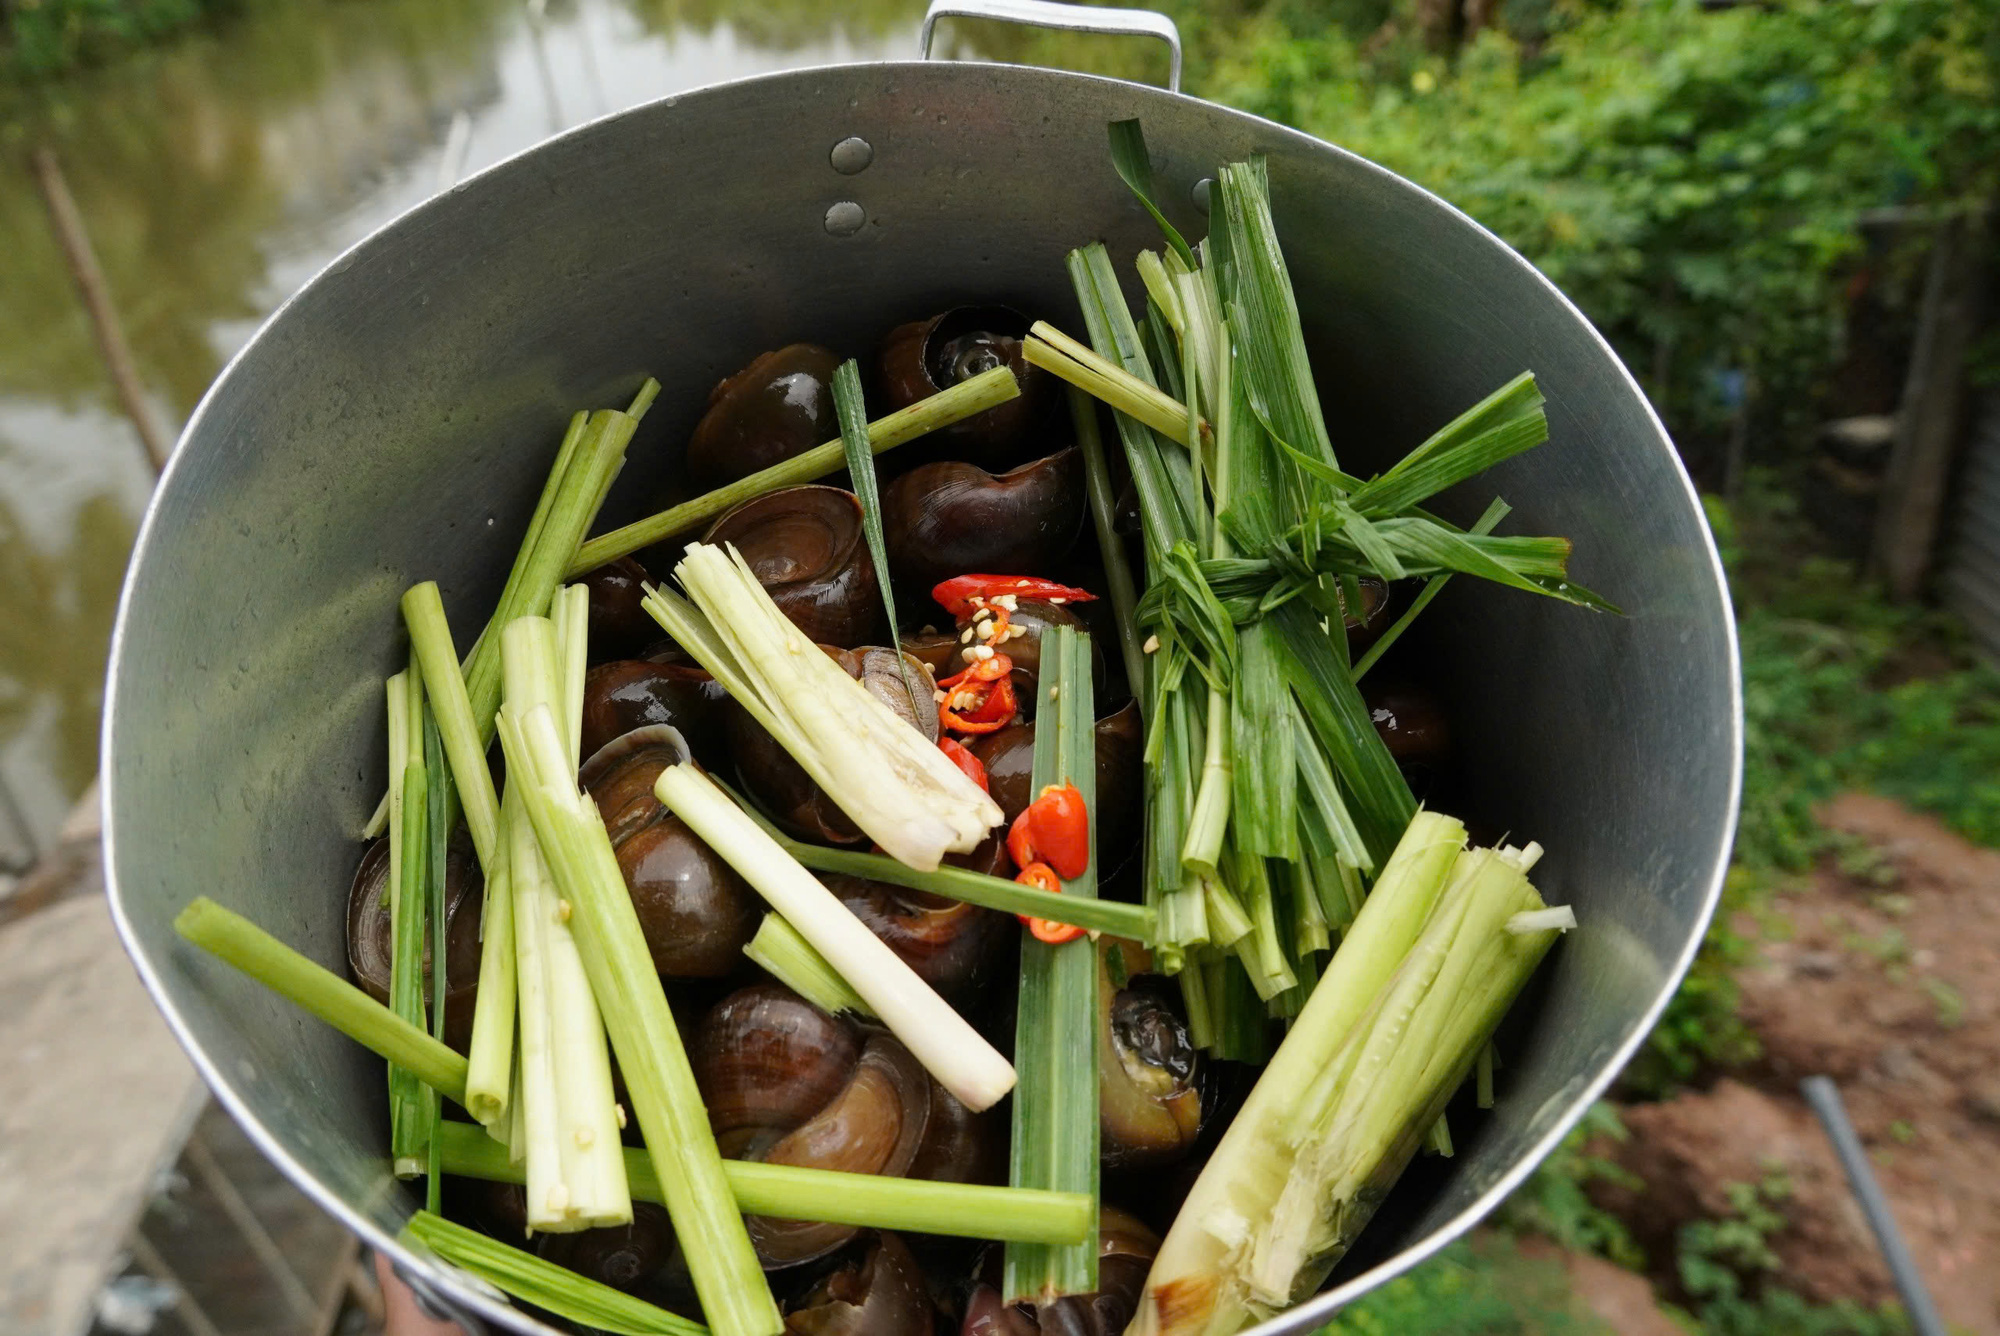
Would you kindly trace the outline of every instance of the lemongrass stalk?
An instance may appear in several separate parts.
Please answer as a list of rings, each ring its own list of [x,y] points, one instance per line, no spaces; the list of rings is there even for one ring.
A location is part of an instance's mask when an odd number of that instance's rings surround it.
[[[423,762],[422,729],[424,698],[421,670],[414,659],[404,675],[402,718],[404,767],[399,801],[391,808],[402,839],[397,881],[391,884],[391,1008],[400,1016],[421,1028],[427,1015],[423,992],[428,842],[427,777]],[[414,1177],[426,1171],[426,1122],[422,1089],[412,1074],[392,1067],[389,1076],[393,1169],[399,1177]]]
[[[560,895],[527,812],[528,791],[510,780],[508,822],[516,900],[517,947],[529,1189],[525,1197],[530,1227],[558,1233],[630,1220],[630,1198],[615,1148],[619,1136],[603,1021],[569,923],[572,908]],[[558,663],[555,627],[547,618],[523,616],[506,627],[501,638],[508,716],[569,703],[568,665]],[[567,624],[575,619],[572,597],[560,593],[553,601]],[[575,757],[565,744],[561,760],[573,775]]]
[[[1204,758],[1192,813],[1189,819],[1181,857],[1188,868],[1210,878],[1217,874],[1229,818],[1234,776],[1228,744],[1230,733],[1228,725],[1228,693],[1212,688],[1208,692]]]
[[[1023,934],[1014,1050],[1023,1080],[1012,1104],[1009,1183],[1018,1188],[1083,1192],[1096,1199],[1099,1186],[1099,1065],[1100,963],[1096,945],[1084,937],[1055,945]],[[1066,897],[1096,898],[1097,890],[1095,751],[1089,638],[1068,627],[1057,627],[1044,634],[1031,788],[1035,792],[1066,783],[1077,789],[1091,824],[1091,855],[1081,875],[1063,884]],[[1094,1232],[1086,1241],[1068,1247],[1016,1243],[1005,1249],[1001,1294],[1006,1302],[1046,1304],[1064,1296],[1089,1294],[1098,1288],[1098,1247]]]
[[[1136,268],[1148,293],[1176,336],[1185,332],[1186,318],[1180,296],[1175,289],[1174,279],[1163,263],[1159,254],[1143,248],[1136,257]]]
[[[427,711],[424,722],[424,754],[427,789],[425,911],[430,954],[430,1025],[434,1037],[444,1039],[447,1022],[447,1000],[450,984],[448,954],[442,945],[448,940],[448,885],[449,839],[458,809],[457,792],[444,751],[434,712]],[[442,1208],[442,1177],[434,1134],[441,1112],[439,1097],[430,1087],[422,1086],[422,1117],[426,1150],[426,1205],[434,1211]]]
[[[1233,947],[1251,932],[1253,924],[1238,898],[1220,876],[1202,876],[1198,875],[1207,910],[1212,945],[1222,948]]]
[[[783,1324],[723,1174],[722,1162],[685,1052],[616,856],[595,805],[578,790],[556,719],[545,704],[524,713],[504,712],[498,724],[511,777],[519,781],[538,841],[574,914],[571,921],[591,986],[600,1003],[639,1124],[702,1307],[718,1336],[777,1336]]]
[[[738,1208],[745,1214],[968,1238],[1069,1244],[1085,1239],[1095,1215],[1085,1194],[1048,1192],[815,1169],[728,1159],[722,1168]],[[487,1181],[519,1183],[522,1177],[519,1167],[509,1163],[502,1148],[466,1124],[445,1122],[438,1133],[447,1172]],[[661,1203],[664,1193],[645,1151],[629,1147],[623,1153],[634,1197]]]
[[[648,593],[645,607],[778,742],[872,839],[890,854],[912,867],[934,870],[947,852],[971,852],[1001,819],[1001,809],[924,736],[822,653],[781,613],[738,553],[695,542],[675,571],[693,602],[660,588]]]
[[[1208,425],[1192,417],[1187,406],[1044,321],[1036,321],[1022,345],[1025,358],[1151,428],[1176,440],[1187,440],[1193,430],[1208,436]]]
[[[580,583],[561,587],[551,600],[550,618],[554,639],[557,695],[548,702],[557,712],[569,759],[573,767],[581,766],[581,738],[584,686],[588,668],[588,631],[589,589]]]
[[[608,562],[692,530],[750,498],[836,473],[846,466],[844,443],[836,439],[719,489],[593,539],[583,545],[565,572],[572,579]],[[1018,397],[1020,387],[1008,367],[996,367],[868,424],[869,446],[877,455]]]
[[[1128,686],[1138,703],[1142,717],[1146,717],[1148,675],[1136,610],[1138,596],[1123,537],[1116,532],[1116,504],[1095,405],[1087,394],[1071,386],[1067,395],[1074,433],[1084,461],[1090,513],[1104,568],[1106,587],[1119,629],[1119,641]]]
[[[739,794],[722,786],[747,816],[803,866],[816,871],[853,876],[931,893],[1004,913],[1040,917],[1152,946],[1156,939],[1156,917],[1151,907],[1121,902],[1067,897],[1009,880],[950,865],[926,871],[915,869],[884,855],[810,844],[791,838],[769,822]]]
[[[754,937],[743,947],[744,954],[784,985],[827,1013],[851,1012],[862,1015],[872,1015],[864,1001],[789,922],[777,913],[767,913]]]
[[[483,872],[480,973],[470,1047],[472,1070],[466,1108],[481,1122],[488,1125],[505,1116],[513,1085],[512,1059],[515,1045],[516,975],[514,965],[513,896],[508,882],[506,844],[500,829],[500,806],[436,582],[423,582],[404,593],[402,608],[412,645],[423,670],[439,732],[449,758],[468,829]]]
[[[403,1229],[404,1237],[453,1265],[464,1269],[513,1297],[588,1328],[623,1336],[706,1336],[708,1329],[700,1324],[425,1210],[414,1213]]]
[[[1374,888],[1318,984],[1197,1181],[1157,1255],[1131,1329],[1134,1336],[1207,1332],[1211,1315],[1224,1300],[1225,1279],[1238,1246],[1270,1210],[1291,1175],[1298,1142],[1278,1133],[1292,1124],[1295,1104],[1330,1064],[1418,938],[1464,845],[1463,824],[1441,814],[1419,812],[1386,862]]]
[[[1451,1134],[1447,1115],[1440,1114],[1438,1118],[1430,1124],[1425,1140],[1425,1148],[1429,1153],[1444,1158],[1452,1158],[1455,1154],[1455,1148]]]
[[[1234,949],[1261,1001],[1268,1002],[1298,983],[1278,936],[1275,905],[1267,865],[1261,856],[1228,850],[1229,875],[1251,924],[1251,931],[1235,942]]]
[[[1480,1109],[1491,1109],[1495,1103],[1494,1073],[1496,1068],[1494,1045],[1489,1041],[1480,1051],[1476,1066],[1476,1104]]]
[[[1565,932],[1577,928],[1577,921],[1573,908],[1567,904],[1518,913],[1505,925],[1508,932],[1519,935],[1548,931]]]
[[[174,920],[175,931],[184,939],[240,971],[330,1025],[450,1099],[462,1101],[467,1060],[354,985],[290,948],[244,917],[204,896],[192,900]]]
[[[691,763],[666,766],[655,783],[655,796],[740,875],[817,950],[943,1087],[976,1113],[992,1106],[1015,1086],[1015,1069],[872,931]]]

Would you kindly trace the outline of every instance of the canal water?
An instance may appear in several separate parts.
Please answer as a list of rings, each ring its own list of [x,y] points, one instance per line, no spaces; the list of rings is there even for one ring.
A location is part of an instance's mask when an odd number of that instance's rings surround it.
[[[120,413],[25,162],[33,147],[56,149],[132,343],[142,379],[162,418],[176,431],[221,366],[278,304],[336,253],[455,179],[591,117],[711,82],[789,67],[913,55],[922,0],[310,0],[281,0],[232,23],[0,104],[0,869],[32,857],[94,775],[104,656],[123,570],[153,476],[137,436]]]

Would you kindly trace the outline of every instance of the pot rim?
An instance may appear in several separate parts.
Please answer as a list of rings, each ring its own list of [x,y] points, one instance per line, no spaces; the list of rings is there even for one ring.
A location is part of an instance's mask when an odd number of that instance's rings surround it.
[[[624,118],[657,115],[686,101],[767,84],[773,86],[862,70],[945,81],[961,78],[960,67],[1024,81],[1107,83],[1154,98],[1202,105],[1208,115],[1245,121],[1270,138],[1343,159],[1446,212],[1500,249],[1583,327],[1636,400],[1673,464],[1685,503],[1701,516],[1701,499],[1650,400],[1600,331],[1540,270],[1479,222],[1434,193],[1345,148],[1259,116],[1164,88],[1096,75],[996,62],[907,59],[820,65],[761,73],[709,84],[598,116],[515,152],[425,199],[345,248],[277,306],[221,369],[188,419],[154,489],[135,539],[110,641],[99,753],[103,808],[103,875],[113,924],[144,986],[212,1093],[262,1153],[311,1200],[377,1252],[384,1253],[420,1297],[477,1333],[480,1318],[507,1330],[562,1336],[558,1331],[510,1304],[478,1278],[411,1248],[326,1186],[291,1154],[195,1039],[155,964],[148,957],[120,893],[116,768],[113,759],[136,573],[148,559],[164,505],[184,469],[184,446],[203,426],[219,390],[303,298],[348,269],[358,253],[396,239],[448,196],[477,189],[527,158]],[[1729,685],[1727,801],[1701,903],[1681,952],[1667,966],[1659,993],[1640,1013],[1629,1035],[1605,1055],[1596,1071],[1570,1088],[1569,1106],[1511,1165],[1449,1219],[1371,1268],[1249,1329],[1244,1336],[1290,1336],[1316,1329],[1342,1307],[1433,1257],[1483,1220],[1555,1150],[1645,1041],[1692,964],[1719,903],[1738,823],[1743,777],[1744,728],[1740,649],[1727,578],[1712,532],[1701,525],[1702,557],[1719,601]]]

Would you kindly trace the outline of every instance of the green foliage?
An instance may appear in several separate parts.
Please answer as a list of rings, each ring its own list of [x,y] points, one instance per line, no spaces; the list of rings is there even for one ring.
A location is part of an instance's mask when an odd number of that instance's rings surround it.
[[[1570,1250],[1597,1254],[1635,1270],[1644,1267],[1646,1259],[1620,1218],[1592,1203],[1586,1188],[1591,1182],[1606,1181],[1637,1191],[1645,1185],[1607,1158],[1587,1153],[1586,1143],[1600,1136],[1623,1142],[1629,1136],[1612,1105],[1600,1102],[1594,1105],[1561,1145],[1504,1204],[1497,1218],[1506,1229],[1539,1234]]]
[[[1746,371],[1760,399],[1805,419],[1839,350],[1845,287],[1860,248],[1860,213],[1886,204],[1983,198],[1994,186],[1996,160],[1986,146],[2000,129],[2000,0],[1789,0],[1710,13],[1692,0],[1559,1],[1507,7],[1508,21],[1529,30],[1526,43],[1485,31],[1448,62],[1409,40],[1357,40],[1350,27],[1364,7],[1347,0],[1281,0],[1222,40],[1223,21],[1205,14],[1195,33],[1218,60],[1199,91],[1328,137],[1438,191],[1532,258],[1605,331],[1681,431],[1715,426],[1731,412]]]
[[[1847,1301],[1819,1306],[1766,1281],[1777,1274],[1781,1264],[1769,1241],[1787,1225],[1783,1208],[1790,1195],[1790,1183],[1782,1172],[1773,1171],[1758,1183],[1731,1183],[1726,1189],[1732,1212],[1721,1219],[1694,1221],[1682,1227],[1677,1238],[1676,1270],[1701,1331],[1722,1336],[1890,1336],[1910,1330],[1901,1310],[1888,1306],[1875,1311]]]
[[[1523,1257],[1507,1238],[1490,1234],[1451,1245],[1430,1262],[1376,1290],[1344,1310],[1316,1336],[1595,1336],[1608,1330],[1572,1299],[1563,1266],[1556,1259]]]
[[[0,0],[0,77],[43,77],[102,61],[119,52],[150,43],[216,15],[240,12],[249,0]]]

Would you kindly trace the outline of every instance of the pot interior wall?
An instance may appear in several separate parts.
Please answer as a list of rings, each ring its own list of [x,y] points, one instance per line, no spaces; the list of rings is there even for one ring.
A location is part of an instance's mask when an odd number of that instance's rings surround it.
[[[1463,1129],[1457,1159],[1422,1166],[1343,1274],[1420,1247],[1521,1171],[1609,1077],[1669,989],[1707,918],[1732,822],[1736,761],[1733,644],[1713,553],[1686,481],[1638,392],[1588,326],[1520,259],[1444,205],[1376,167],[1255,119],[1135,86],[1012,67],[887,65],[796,72],[691,94],[583,128],[465,183],[368,240],[288,304],[210,392],[159,491],[132,570],[114,658],[105,761],[114,898],[136,961],[221,1096],[286,1169],[359,1228],[394,1232],[409,1202],[385,1172],[380,1065],[326,1028],[176,941],[169,922],[193,895],[212,894],[331,967],[343,961],[341,908],[361,826],[383,783],[381,682],[405,653],[394,600],[414,580],[438,578],[463,643],[491,604],[569,412],[624,400],[647,371],[667,387],[635,442],[614,518],[641,512],[716,380],[765,348],[804,337],[865,358],[888,326],[964,300],[997,298],[1078,328],[1061,257],[1069,247],[1104,237],[1123,267],[1155,234],[1109,168],[1103,124],[1142,115],[1176,223],[1200,235],[1191,189],[1220,160],[1268,152],[1280,221],[1343,461],[1360,468],[1402,451],[1525,366],[1538,372],[1549,399],[1553,440],[1445,507],[1466,518],[1496,489],[1517,507],[1510,531],[1574,537],[1576,577],[1628,609],[1613,619],[1459,580],[1424,628],[1475,775],[1474,806],[1497,825],[1548,846],[1538,881],[1586,925],[1555,954],[1537,1006],[1513,1028],[1497,1112]],[[873,163],[857,176],[835,173],[828,151],[850,134],[870,141]],[[824,218],[842,200],[866,213],[858,232],[832,236]]]

